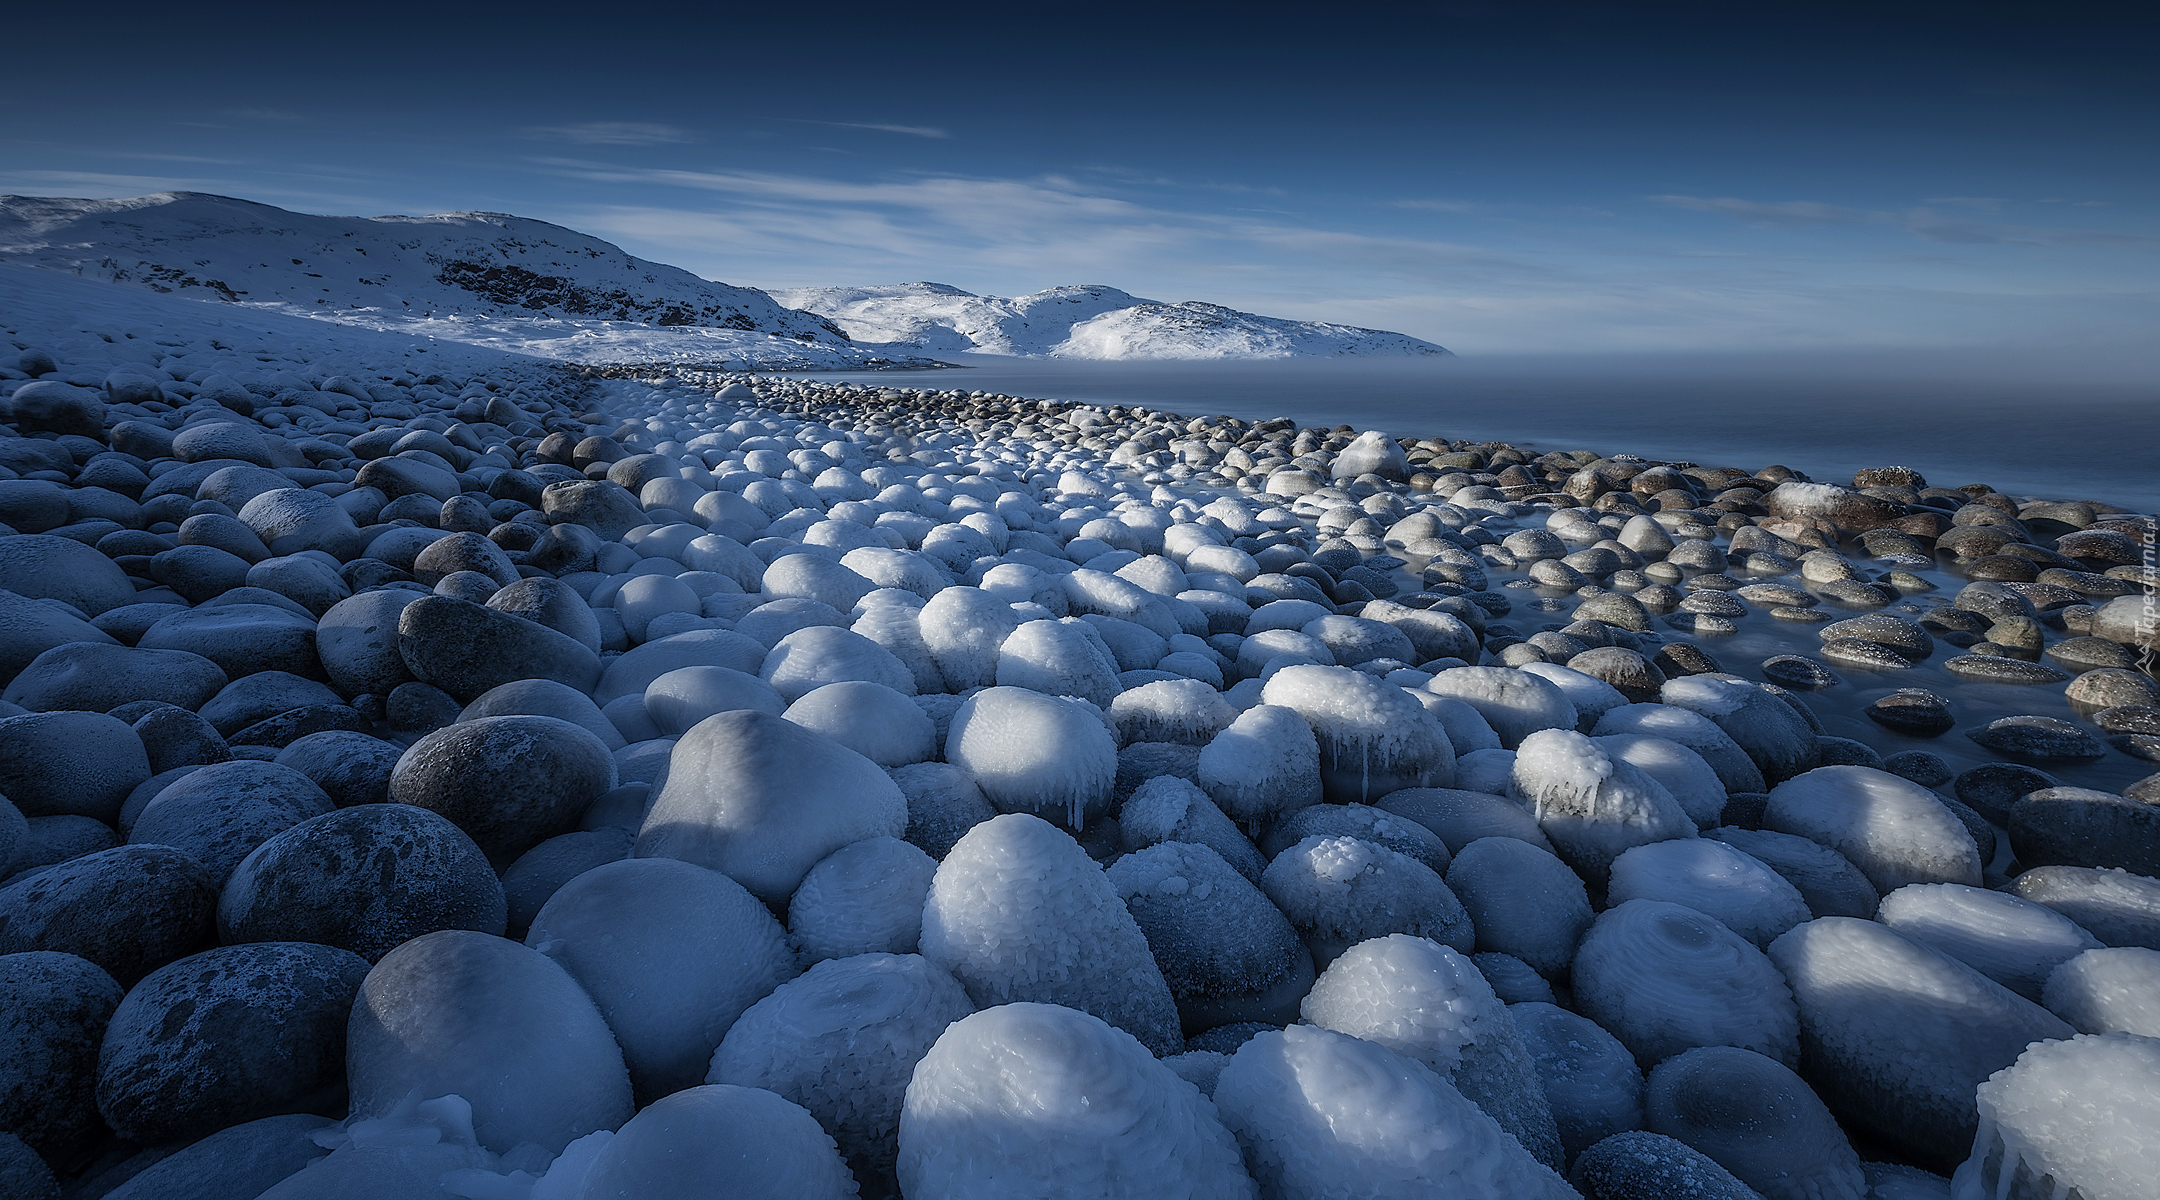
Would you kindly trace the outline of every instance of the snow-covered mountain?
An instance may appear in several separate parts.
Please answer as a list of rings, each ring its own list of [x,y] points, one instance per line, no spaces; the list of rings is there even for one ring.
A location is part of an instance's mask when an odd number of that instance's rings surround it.
[[[1106,285],[1069,285],[1014,298],[975,295],[949,285],[925,282],[848,288],[774,289],[773,296],[784,304],[832,318],[858,343],[882,343],[894,350],[928,354],[971,353],[1099,359],[1254,359],[1320,356],[1420,356],[1448,354],[1444,348],[1403,334],[1340,325],[1265,317],[1195,300],[1172,304],[1137,297]]]
[[[856,345],[826,318],[782,306],[762,291],[705,280],[682,269],[637,258],[610,243],[545,222],[493,212],[364,218],[314,216],[222,196],[180,192],[113,200],[0,196],[0,260],[176,292],[583,362],[708,362],[755,369],[862,367],[890,356]]]

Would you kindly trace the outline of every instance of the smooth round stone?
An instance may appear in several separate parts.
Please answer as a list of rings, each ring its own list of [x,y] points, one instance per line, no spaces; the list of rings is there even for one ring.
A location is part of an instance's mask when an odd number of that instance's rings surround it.
[[[2023,715],[2000,718],[1967,735],[1978,744],[2003,756],[2036,761],[2089,761],[2104,756],[2106,747],[2095,737],[2080,727],[2057,719],[2040,716]]]
[[[89,817],[64,815],[30,819],[26,822],[27,828],[15,845],[11,859],[0,867],[0,880],[17,877],[32,870],[111,848],[119,843],[111,826]]]
[[[363,592],[332,606],[321,618],[317,627],[317,650],[323,668],[332,684],[344,695],[384,695],[413,677],[400,652],[398,630],[400,616],[405,608],[426,594],[403,587]]]
[[[2124,754],[2149,763],[2160,763],[2160,736],[2132,733],[2114,735],[2108,739],[2109,743]]]
[[[1707,1155],[1674,1138],[1640,1129],[1608,1136],[1583,1151],[1574,1162],[1568,1181],[1587,1200],[1758,1200],[1760,1195]]]
[[[1948,765],[1941,757],[1925,751],[1909,750],[1887,756],[1882,762],[1882,768],[1925,787],[1935,788],[1951,782],[1952,773]]]
[[[144,633],[137,645],[142,648],[190,651],[214,662],[232,679],[274,669],[309,678],[321,678],[324,670],[316,649],[316,624],[312,619],[265,604],[232,604],[182,611],[161,620]]]
[[[2160,707],[2160,685],[2147,675],[2127,669],[2101,668],[2088,671],[2072,680],[2066,690],[2066,697],[2082,711],[2103,709],[2123,706]]]
[[[95,623],[83,620],[81,614],[64,611],[58,605],[0,591],[0,678],[14,679],[35,659],[52,649],[74,643],[133,643],[133,636],[122,636],[124,631],[110,628],[113,614],[141,606],[127,606],[100,616]]]
[[[1881,608],[1891,603],[1895,598],[1890,592],[1879,586],[1852,579],[1834,579],[1814,585],[1816,592],[1833,603],[1847,608]]]
[[[234,1196],[262,1195],[326,1153],[310,1136],[332,1124],[327,1118],[303,1113],[288,1113],[230,1126],[156,1162],[105,1195],[105,1200],[222,1200]]]
[[[405,607],[397,619],[398,651],[412,675],[467,703],[497,686],[520,679],[546,678],[590,694],[601,678],[601,665],[597,655],[573,638],[542,625],[459,599],[427,595]]]
[[[46,650],[29,663],[6,688],[3,699],[33,712],[61,710],[104,712],[133,700],[158,700],[186,709],[196,709],[226,685],[227,673],[207,658],[180,650],[143,649],[81,640]]]
[[[2015,685],[2042,685],[2063,683],[2071,677],[2068,673],[2048,665],[2004,657],[1974,654],[1947,659],[1942,666],[1960,678],[1975,682]]]
[[[1876,699],[1864,710],[1867,717],[1881,725],[1908,736],[1935,737],[1955,727],[1955,717],[1947,698],[1919,689],[1901,689]]]
[[[2011,810],[2017,801],[2034,792],[2061,786],[2059,780],[2036,768],[2012,763],[1991,763],[1969,768],[1954,779],[1953,791],[1957,799],[1997,825],[2006,825]]]
[[[587,601],[566,583],[554,578],[519,579],[496,592],[485,602],[488,608],[535,622],[572,638],[596,654],[601,650],[601,636],[597,619]]]
[[[229,737],[262,720],[306,705],[342,702],[338,694],[321,682],[280,671],[265,671],[242,677],[226,687],[199,709],[199,714],[223,735]]]
[[[157,794],[136,817],[129,836],[130,843],[167,845],[185,851],[203,866],[215,884],[222,888],[234,868],[266,839],[305,820],[331,811],[331,801],[312,781],[294,769],[267,762],[241,760],[210,765],[186,775]]]
[[[2127,646],[2106,639],[2086,636],[2066,638],[2047,648],[2045,655],[2066,669],[2079,672],[2113,668],[2132,668],[2136,662],[2136,657]]]
[[[1724,668],[1707,650],[1693,644],[1684,642],[1670,642],[1660,647],[1652,661],[1669,680],[1691,675],[1720,673]]]
[[[108,1026],[99,1062],[97,1091],[100,1113],[121,1137],[155,1145],[191,1140],[247,1120],[296,1111],[334,1112],[342,1108],[346,1024],[368,964],[356,955],[325,945],[282,942],[216,948],[163,967],[128,992]]]
[[[147,713],[132,724],[144,746],[154,773],[185,765],[205,765],[225,761],[231,757],[227,743],[214,727],[197,715],[180,708],[166,705]]]
[[[617,542],[630,530],[648,522],[635,497],[618,484],[605,481],[573,481],[546,485],[542,494],[542,510],[552,524],[578,524],[592,530],[604,542]]]
[[[2023,866],[2060,865],[2102,868],[2119,867],[2147,877],[2160,877],[2160,806],[2110,793],[2074,787],[2056,787],[2033,792],[2012,806],[2007,826],[2012,850]]]
[[[751,674],[722,666],[683,666],[659,676],[645,687],[642,702],[644,712],[663,736],[679,736],[716,713],[749,709],[780,716],[788,707],[771,685]]]
[[[1674,629],[1699,636],[1731,636],[1738,632],[1738,624],[1726,617],[1690,612],[1679,612],[1665,618],[1665,624]]]
[[[95,1104],[95,1071],[106,1027],[124,991],[104,970],[78,955],[51,951],[0,954],[0,1126],[43,1154],[65,1162],[91,1145],[99,1135],[101,1123]]]
[[[498,934],[505,930],[505,892],[485,856],[464,832],[437,814],[401,804],[368,804],[340,810],[299,823],[267,840],[234,871],[216,908],[220,937],[224,942],[305,941],[340,947],[372,961],[411,938],[440,929],[466,929]]]
[[[631,855],[635,835],[627,828],[611,826],[597,829],[582,829],[547,840],[523,855],[503,873],[502,884],[508,909],[506,935],[523,942],[533,920],[552,895],[570,880],[598,866],[626,859]]]
[[[1873,671],[1905,670],[1914,666],[1914,662],[1890,647],[1874,642],[1851,638],[1840,638],[1826,641],[1821,650],[1823,657],[1836,664],[1853,669]]]
[[[498,588],[516,582],[519,576],[515,567],[501,548],[480,533],[462,532],[447,535],[428,545],[415,558],[412,574],[418,582],[431,587],[451,575],[463,572],[476,573],[493,580]]]
[[[118,564],[90,546],[69,538],[42,534],[24,534],[0,539],[0,588],[24,597],[57,599],[92,617],[135,602],[135,588]]]
[[[1769,609],[1769,614],[1776,620],[1802,624],[1820,624],[1830,621],[1830,615],[1814,608],[1786,606],[1777,606]]]
[[[284,746],[274,761],[279,765],[288,767],[307,777],[340,808],[387,801],[390,776],[404,748],[360,732],[330,731],[305,735]]]
[[[815,864],[843,845],[873,837],[902,835],[907,829],[907,801],[890,777],[872,761],[825,736],[764,712],[737,709],[704,719],[676,742],[665,782],[639,830],[637,856],[677,858],[727,874],[767,901],[788,897]]]
[[[554,681],[533,679],[516,681],[499,686],[480,696],[462,710],[457,719],[469,720],[490,716],[528,715],[550,716],[570,721],[591,731],[613,750],[620,750],[625,743],[621,733],[594,702],[584,694]]]
[[[111,823],[132,790],[151,776],[146,748],[129,725],[102,713],[63,711],[28,714],[0,719],[0,796],[6,796],[24,816],[83,815]]]
[[[56,950],[81,956],[99,966],[125,987],[196,948],[209,934],[217,901],[216,886],[200,864],[180,850],[160,845],[128,845],[79,857],[17,878],[0,889],[0,955],[33,950]]]
[[[1819,690],[1835,686],[1843,680],[1819,661],[1805,656],[1787,654],[1774,656],[1763,661],[1760,668],[1767,681],[1795,690]]]
[[[369,973],[352,1008],[346,1053],[352,1112],[355,1117],[382,1117],[413,1096],[459,1095],[470,1104],[474,1132],[481,1144],[501,1154],[529,1141],[554,1154],[586,1133],[620,1127],[633,1113],[631,1085],[621,1052],[595,1004],[569,974],[545,955],[497,936],[451,929],[414,938],[385,956]]]
[[[1602,681],[1619,691],[1631,703],[1655,702],[1665,680],[1663,674],[1637,651],[1615,646],[1593,648],[1571,658],[1568,667]]]
[[[1767,607],[1785,606],[1803,608],[1814,608],[1819,602],[1817,597],[1808,591],[1790,585],[1770,583],[1756,583],[1743,586],[1735,594],[1747,602]]]
[[[2012,555],[1995,554],[1978,557],[1964,564],[1963,569],[1969,579],[1980,581],[2005,582],[2032,582],[2038,578],[2039,567],[2030,560]]]
[[[237,516],[275,556],[287,556],[310,550],[325,552],[343,563],[356,558],[365,550],[366,540],[351,516],[334,499],[308,489],[286,487],[260,492],[237,509]]]
[[[2117,734],[2160,735],[2160,706],[2124,705],[2102,709],[2091,716],[2092,722],[2104,731]]]
[[[1817,636],[1826,642],[1842,639],[1852,639],[1882,646],[1913,662],[1923,661],[1933,653],[1933,640],[1925,630],[1913,622],[1888,614],[1871,614],[1834,622],[1817,631]]]
[[[586,728],[557,718],[541,716],[484,717],[438,730],[413,745],[400,760],[391,777],[390,799],[441,813],[469,834],[491,858],[506,864],[545,839],[573,830],[591,802],[618,783],[614,758],[604,743]]]

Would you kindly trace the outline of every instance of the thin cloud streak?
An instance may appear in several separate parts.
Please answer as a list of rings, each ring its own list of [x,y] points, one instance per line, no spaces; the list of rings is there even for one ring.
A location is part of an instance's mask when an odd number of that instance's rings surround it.
[[[558,139],[586,145],[648,145],[689,143],[699,140],[693,132],[672,125],[637,122],[595,121],[556,126],[529,127],[523,132],[530,137]]]
[[[954,137],[950,131],[939,127],[867,122],[848,122],[794,118],[788,118],[799,123],[812,124],[836,128],[856,129],[892,133],[933,140],[948,140]]]

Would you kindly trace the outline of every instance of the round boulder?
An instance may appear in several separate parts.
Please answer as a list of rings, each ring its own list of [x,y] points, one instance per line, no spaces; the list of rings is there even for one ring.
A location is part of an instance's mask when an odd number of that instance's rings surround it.
[[[106,1027],[124,992],[104,970],[77,955],[49,950],[0,955],[0,1128],[12,1132],[42,1154],[64,1161],[96,1140],[100,1126],[94,1093],[96,1065]]]
[[[123,986],[130,986],[150,972],[194,950],[211,932],[218,891],[201,865],[183,851],[160,845],[125,845],[75,858],[17,878],[0,889],[0,955],[42,949],[76,954],[102,968]]]
[[[401,758],[391,778],[390,799],[440,813],[465,830],[494,859],[507,863],[547,838],[572,830],[591,802],[616,785],[615,762],[605,743],[584,727],[557,718],[541,716],[485,717],[440,729],[417,742]]]

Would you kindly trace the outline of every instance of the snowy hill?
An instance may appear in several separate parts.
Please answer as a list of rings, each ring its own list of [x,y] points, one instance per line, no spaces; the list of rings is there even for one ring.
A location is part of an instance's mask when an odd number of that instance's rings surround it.
[[[705,280],[681,269],[636,258],[607,242],[541,221],[488,212],[366,218],[313,216],[237,199],[197,193],[164,193],[114,201],[0,195],[0,260],[150,288],[582,362],[708,362],[752,369],[863,367],[890,357],[879,350],[855,347],[832,321],[783,306],[761,291]]]
[[[1442,347],[1397,333],[1339,325],[1265,317],[1203,302],[1162,303],[1101,285],[1065,286],[1014,298],[975,295],[942,283],[916,283],[846,288],[775,289],[779,302],[832,318],[858,343],[882,343],[897,351],[932,354],[965,353],[1094,359],[1256,359],[1318,356],[1419,356],[1448,354]]]

